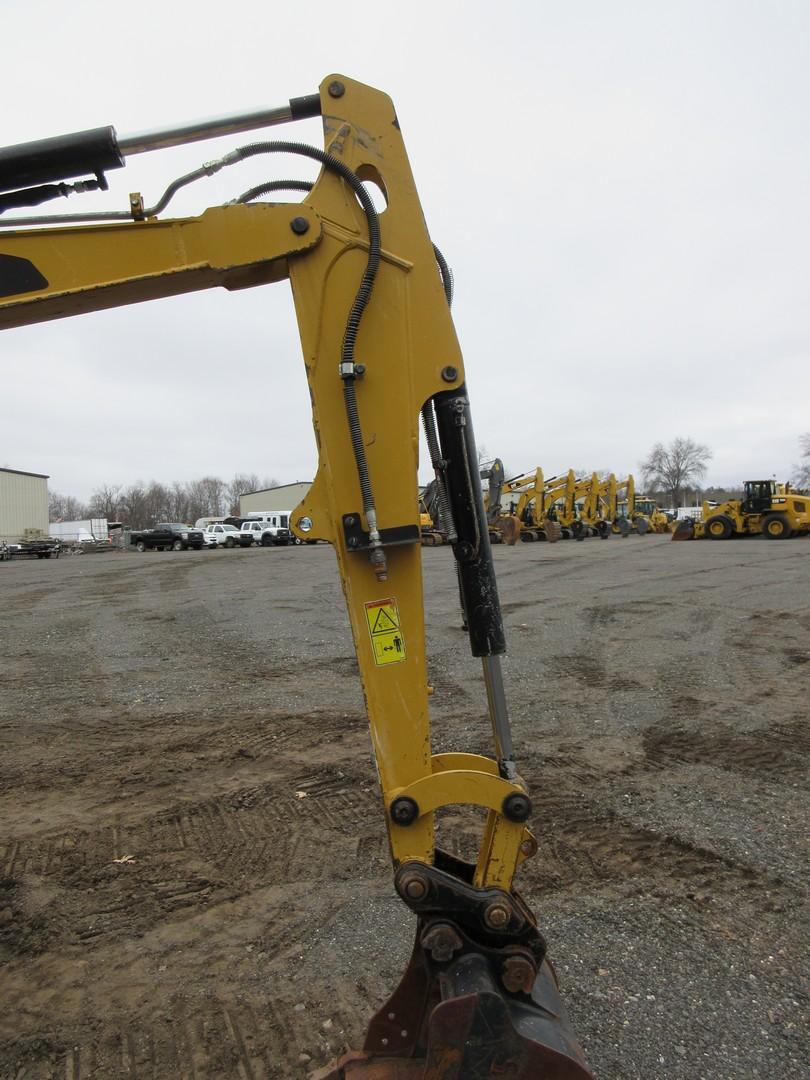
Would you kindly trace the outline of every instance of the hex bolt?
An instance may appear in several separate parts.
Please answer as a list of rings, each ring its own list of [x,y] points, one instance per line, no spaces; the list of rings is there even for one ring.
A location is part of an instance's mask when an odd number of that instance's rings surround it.
[[[527,995],[531,993],[536,977],[536,969],[527,957],[519,956],[511,956],[504,962],[501,974],[501,979],[506,990],[512,993],[522,992]]]
[[[345,92],[345,86],[340,80],[334,80],[329,84],[328,91],[329,95],[334,98],[338,98],[343,96]]]
[[[442,369],[441,374],[443,380],[449,383],[457,381],[458,377],[458,369],[452,365],[448,365]]]
[[[346,515],[344,519],[344,523],[346,527],[351,527],[355,525],[355,519],[353,515]]]
[[[403,875],[398,884],[399,890],[403,897],[415,901],[423,900],[427,896],[429,889],[429,883],[425,875],[417,871],[412,871]]]
[[[303,235],[310,229],[310,223],[304,216],[297,216],[291,220],[290,225],[293,232],[298,235]]]
[[[498,930],[505,928],[509,923],[511,916],[511,910],[503,903],[496,901],[487,906],[484,912],[484,920],[490,928]]]

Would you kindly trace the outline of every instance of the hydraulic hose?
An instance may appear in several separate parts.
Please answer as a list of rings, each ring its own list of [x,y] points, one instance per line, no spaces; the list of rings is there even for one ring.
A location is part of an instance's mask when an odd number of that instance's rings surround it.
[[[311,182],[299,180],[274,180],[256,186],[243,193],[234,202],[238,204],[247,203],[260,196],[280,190],[294,190],[306,192],[310,192],[314,186]]]
[[[286,153],[302,155],[317,161],[346,181],[355,193],[366,216],[369,234],[369,249],[366,267],[348,317],[342,343],[339,370],[343,382],[344,400],[365,514],[369,528],[369,558],[380,581],[387,580],[387,563],[377,523],[376,511],[357,404],[355,383],[357,376],[362,373],[355,362],[356,341],[361,320],[370,298],[379,267],[381,244],[379,219],[371,198],[359,178],[342,160],[319,148],[302,143],[283,141],[273,141],[245,145],[225,156],[227,162],[242,160],[264,153]]]

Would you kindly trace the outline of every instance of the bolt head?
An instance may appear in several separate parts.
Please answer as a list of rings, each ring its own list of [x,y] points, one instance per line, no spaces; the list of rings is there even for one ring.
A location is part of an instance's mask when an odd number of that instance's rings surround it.
[[[297,216],[291,220],[290,225],[293,232],[298,235],[303,235],[309,230],[310,224],[306,217],[301,216]]]
[[[393,800],[390,807],[390,812],[391,820],[396,824],[403,827],[410,826],[419,816],[419,807],[415,800],[407,796],[400,796]]]
[[[511,913],[508,907],[502,903],[494,902],[485,909],[484,918],[488,926],[494,929],[501,929],[507,926],[511,917]]]
[[[527,795],[517,792],[515,792],[505,797],[503,801],[502,806],[503,814],[508,820],[521,823],[527,821],[531,815],[532,809],[531,801]]]
[[[333,80],[328,87],[328,92],[331,97],[336,98],[342,97],[345,92],[345,86],[340,80]]]
[[[504,987],[511,993],[522,992],[529,995],[533,988],[536,976],[536,970],[528,958],[520,956],[508,957],[503,966],[501,977]]]
[[[449,383],[457,381],[458,377],[458,369],[452,365],[448,365],[442,369],[441,375],[443,380]]]
[[[415,872],[405,875],[400,885],[401,891],[408,899],[415,901],[419,901],[425,898],[428,892],[428,883],[424,876],[418,872]]]

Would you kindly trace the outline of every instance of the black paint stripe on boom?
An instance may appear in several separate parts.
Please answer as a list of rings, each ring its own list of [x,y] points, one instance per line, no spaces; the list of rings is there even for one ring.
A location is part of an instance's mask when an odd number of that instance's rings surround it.
[[[24,293],[42,290],[48,286],[48,281],[28,259],[16,256],[0,254],[0,297],[6,297]]]

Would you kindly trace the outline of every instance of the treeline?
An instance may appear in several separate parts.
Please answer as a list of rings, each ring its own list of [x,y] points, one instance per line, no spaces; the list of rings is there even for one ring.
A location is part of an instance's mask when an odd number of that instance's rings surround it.
[[[149,527],[159,521],[173,521],[193,524],[198,518],[234,515],[239,514],[239,496],[247,492],[277,486],[277,480],[270,478],[261,479],[255,474],[237,474],[229,483],[217,477],[204,477],[198,480],[165,484],[155,481],[128,485],[104,485],[95,490],[87,503],[71,496],[52,491],[49,495],[49,513],[51,522],[99,518],[121,522],[135,529]]]

